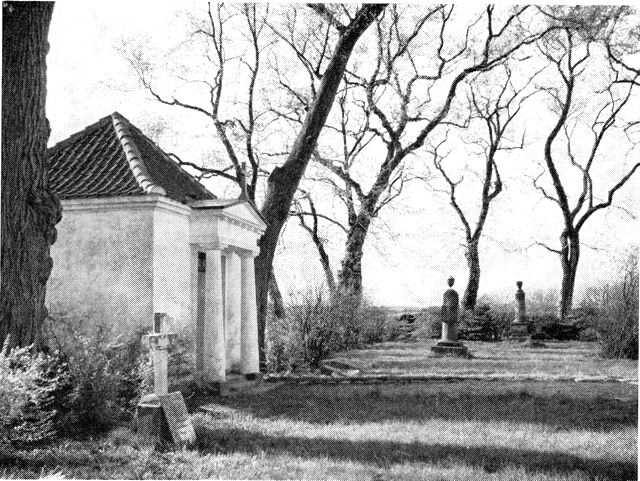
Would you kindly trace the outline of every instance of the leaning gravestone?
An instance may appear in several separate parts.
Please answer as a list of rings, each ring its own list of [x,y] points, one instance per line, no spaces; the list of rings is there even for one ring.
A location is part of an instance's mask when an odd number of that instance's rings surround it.
[[[444,294],[441,314],[442,318],[442,335],[441,339],[436,345],[431,348],[432,352],[438,356],[446,356],[469,357],[468,349],[462,342],[458,341],[457,332],[459,297],[456,291],[452,288],[455,280],[452,276],[448,280],[449,289]]]
[[[153,444],[164,441],[168,441],[180,446],[193,444],[196,440],[196,435],[181,392],[168,393],[168,349],[176,338],[176,334],[166,333],[164,329],[168,316],[163,313],[156,313],[154,320],[154,334],[143,336],[143,345],[150,350],[153,362],[154,378],[154,393],[143,397],[137,406],[136,421],[138,433],[144,441]]]

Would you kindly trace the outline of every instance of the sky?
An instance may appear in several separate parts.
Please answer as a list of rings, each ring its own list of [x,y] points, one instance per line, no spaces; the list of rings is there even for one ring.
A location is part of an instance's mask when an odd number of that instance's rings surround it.
[[[134,2],[87,2],[64,1],[56,3],[49,34],[47,115],[51,125],[50,146],[114,111],[120,112],[168,151],[177,153],[182,159],[197,162],[205,155],[219,155],[221,148],[210,125],[204,125],[200,118],[157,103],[137,83],[132,69],[120,52],[123,38],[160,48],[168,48],[178,41],[188,23],[177,11],[197,17],[205,12],[206,3]],[[453,274],[460,294],[464,288],[467,274],[460,225],[444,194],[433,190],[443,186],[435,179],[429,186],[419,180],[408,184],[398,201],[385,209],[375,223],[365,250],[363,272],[366,295],[376,304],[418,306],[438,304],[446,287],[446,279]],[[538,102],[524,113],[524,124],[532,145],[527,150],[505,153],[498,160],[505,182],[505,189],[492,206],[481,247],[482,278],[480,292],[502,302],[512,299],[517,279],[524,281],[525,291],[558,290],[560,267],[557,257],[540,247],[527,247],[538,240],[557,246],[560,224],[559,212],[536,194],[523,171],[535,176],[534,160],[541,156],[541,143],[532,141],[544,134],[542,127],[550,118]],[[586,286],[609,281],[617,276],[621,250],[637,243],[638,221],[620,208],[597,213],[583,231],[584,244],[578,275],[578,291]],[[285,294],[292,296],[301,295],[322,282],[323,276],[315,249],[293,218],[284,231],[276,262],[276,273]],[[636,176],[619,194],[618,203],[637,216],[640,187],[640,176]],[[339,230],[323,225],[334,270],[338,268],[344,247],[344,237]],[[609,171],[604,169],[600,179],[606,181],[620,169],[619,161],[623,156],[614,143],[610,147]],[[415,171],[424,170],[431,162],[424,151],[408,160]],[[325,198],[324,211],[341,216],[339,206]],[[473,156],[458,153],[455,157],[463,165],[475,165]],[[472,192],[462,199],[468,209],[474,209],[474,198]],[[219,186],[212,185],[215,194],[221,195]]]

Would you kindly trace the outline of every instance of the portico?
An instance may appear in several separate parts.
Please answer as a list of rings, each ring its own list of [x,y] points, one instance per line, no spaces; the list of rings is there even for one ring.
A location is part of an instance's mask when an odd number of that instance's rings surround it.
[[[190,241],[193,260],[198,264],[198,274],[195,285],[198,298],[195,315],[197,327],[196,332],[196,376],[207,382],[224,382],[228,372],[239,373],[251,378],[259,373],[257,319],[254,258],[258,253],[257,241],[266,226],[260,217],[246,201],[222,201],[217,199],[192,202],[191,231]]]

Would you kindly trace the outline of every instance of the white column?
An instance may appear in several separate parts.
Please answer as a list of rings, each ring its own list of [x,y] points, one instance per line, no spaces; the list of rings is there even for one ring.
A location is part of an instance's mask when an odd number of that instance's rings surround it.
[[[241,266],[242,292],[241,297],[242,301],[241,318],[241,373],[246,374],[259,374],[258,330],[257,321],[256,295],[255,282],[254,253],[241,254]]]
[[[226,353],[224,337],[224,324],[223,305],[221,251],[216,249],[206,251],[205,296],[203,337],[204,341],[204,381],[215,382],[225,381],[226,359]]]
[[[241,311],[242,307],[241,290],[241,264],[239,256],[234,251],[229,251],[226,255],[226,285],[225,300],[226,348],[227,364],[230,370],[235,371],[241,371]]]

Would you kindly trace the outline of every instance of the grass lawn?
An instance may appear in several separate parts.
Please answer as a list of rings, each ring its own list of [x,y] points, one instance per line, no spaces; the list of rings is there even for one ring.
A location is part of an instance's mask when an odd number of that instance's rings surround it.
[[[528,348],[516,342],[482,342],[464,341],[474,359],[450,358],[439,358],[432,355],[430,348],[438,340],[421,338],[414,342],[392,342],[379,344],[367,349],[350,351],[339,355],[340,358],[347,359],[355,362],[372,374],[421,374],[488,376],[509,379],[516,379],[525,377],[542,380],[573,379],[577,378],[598,380],[619,379],[638,381],[638,361],[602,359],[598,354],[598,344],[593,342],[547,342],[545,348]]]
[[[0,452],[0,477],[33,477],[42,475],[90,478],[162,478],[412,480],[610,480],[637,479],[637,386],[632,383],[494,380],[465,380],[453,382],[437,381],[416,384],[326,385],[274,384],[272,389],[208,400],[210,413],[193,415],[199,439],[197,447],[188,450],[159,452],[140,446],[131,431],[120,429],[98,440],[69,441],[41,450]],[[360,353],[360,362],[382,363],[382,368],[414,373],[413,363],[428,369],[413,349],[419,350],[415,344],[407,344],[405,357],[401,352],[386,360],[381,354]],[[598,358],[584,360],[585,368],[578,369],[580,347],[567,349],[576,358],[567,363],[571,372],[597,372]],[[388,352],[399,348],[386,345],[370,350]],[[403,367],[396,364],[403,358],[412,359]],[[548,357],[543,350],[529,354]],[[193,408],[203,400],[190,399]],[[480,345],[475,343],[471,351],[479,352]],[[489,352],[497,346],[487,345],[484,352]],[[461,366],[454,369],[466,371],[471,366]],[[610,373],[611,366],[602,368],[602,372]]]

